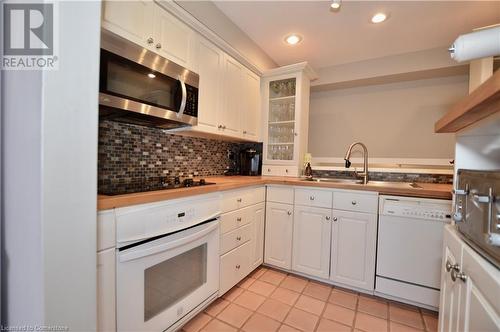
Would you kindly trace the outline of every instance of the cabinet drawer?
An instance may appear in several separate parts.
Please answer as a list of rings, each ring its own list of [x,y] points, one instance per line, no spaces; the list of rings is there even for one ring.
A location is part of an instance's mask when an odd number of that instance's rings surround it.
[[[220,284],[219,295],[222,295],[244,278],[250,271],[251,242],[246,242],[246,243],[220,257]]]
[[[289,204],[293,204],[294,198],[294,188],[289,186],[268,186],[267,189],[267,201],[272,202],[282,203]]]
[[[287,176],[294,177],[298,176],[299,171],[297,166],[288,166],[268,165],[263,165],[262,168],[262,175],[267,176]]]
[[[97,251],[99,251],[110,248],[115,247],[116,243],[115,218],[114,210],[107,210],[105,211],[98,212],[97,217]]]
[[[355,192],[333,192],[333,209],[352,211],[357,212],[374,213],[378,213],[378,195],[374,194]]]
[[[251,213],[253,208],[252,206],[222,214],[220,217],[220,230],[221,234],[224,234],[240,227],[251,222],[252,218],[252,214]]]
[[[295,204],[300,205],[317,207],[332,208],[332,192],[330,191],[309,189],[295,189]]]
[[[260,187],[256,188],[244,189],[228,191],[222,193],[222,201],[221,208],[223,213],[231,211],[245,207],[265,201],[265,187]]]
[[[248,241],[251,239],[252,229],[252,224],[248,224],[231,231],[221,235],[220,250],[220,254],[222,255]]]

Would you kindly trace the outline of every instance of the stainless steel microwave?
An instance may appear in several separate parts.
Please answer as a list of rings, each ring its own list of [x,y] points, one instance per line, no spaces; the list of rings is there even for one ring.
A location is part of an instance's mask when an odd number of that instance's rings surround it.
[[[198,97],[199,75],[145,48],[131,42],[110,32],[103,30],[101,35],[99,114],[101,119],[108,119],[123,122],[169,129],[196,125],[198,113]]]

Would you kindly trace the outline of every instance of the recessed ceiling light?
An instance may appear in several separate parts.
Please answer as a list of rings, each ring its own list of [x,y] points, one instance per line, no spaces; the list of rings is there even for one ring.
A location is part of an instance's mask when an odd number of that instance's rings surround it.
[[[383,13],[377,13],[372,17],[371,21],[376,24],[379,23],[383,22],[387,19],[387,15]]]
[[[294,34],[290,34],[285,37],[285,42],[290,45],[295,45],[301,42],[302,41],[302,37],[300,35]]]
[[[335,10],[338,10],[341,6],[341,0],[333,0],[331,4],[331,8]]]
[[[150,78],[155,78],[156,76],[156,75],[152,73],[148,73],[147,76]]]

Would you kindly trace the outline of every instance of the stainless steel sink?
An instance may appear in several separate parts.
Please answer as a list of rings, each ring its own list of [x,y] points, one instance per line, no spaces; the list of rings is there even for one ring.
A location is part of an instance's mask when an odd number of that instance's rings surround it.
[[[307,178],[309,179],[304,179],[301,181],[318,182],[323,182],[336,183],[355,184],[363,184],[363,180],[353,179],[349,179],[331,178]]]
[[[363,179],[352,179],[330,178],[305,178],[301,181],[316,182],[336,183],[343,184],[356,184],[363,185]],[[375,186],[387,186],[400,188],[404,188],[423,189],[420,185],[416,183],[395,182],[379,181],[369,181],[367,184]]]

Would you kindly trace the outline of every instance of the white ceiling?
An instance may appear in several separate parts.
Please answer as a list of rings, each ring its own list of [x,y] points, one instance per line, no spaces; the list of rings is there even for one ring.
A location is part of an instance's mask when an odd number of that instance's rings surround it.
[[[214,1],[217,7],[251,38],[280,66],[307,60],[315,68],[320,68],[340,64],[440,47],[446,47],[452,43],[458,35],[469,32],[474,28],[500,23],[500,1],[469,1],[465,2],[449,1],[385,1],[371,1],[357,2],[344,0],[340,11],[336,13],[330,11],[329,1]],[[283,37],[291,32],[298,33],[304,37],[303,43],[292,47],[283,43]],[[380,10],[390,15],[386,22],[375,25],[370,22],[371,16]]]

